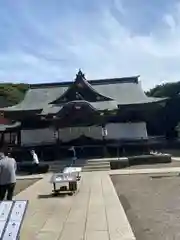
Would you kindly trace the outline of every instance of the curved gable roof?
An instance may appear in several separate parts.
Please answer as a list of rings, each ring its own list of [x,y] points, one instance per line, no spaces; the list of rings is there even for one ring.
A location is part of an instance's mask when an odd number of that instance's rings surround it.
[[[117,78],[110,79],[92,80],[86,82],[92,90],[103,96],[107,97],[116,101],[118,105],[140,104],[160,101],[163,99],[155,98],[151,98],[147,97],[143,90],[142,91],[141,85],[138,80],[138,76],[133,77]],[[62,96],[69,88],[69,87],[73,85],[73,82],[61,82],[59,83],[37,84],[30,85],[30,89],[27,92],[23,101],[18,104],[14,106],[1,109],[1,110],[8,111],[41,110],[49,104],[53,102]]]
[[[84,74],[79,70],[79,71],[74,82],[70,85],[69,86],[67,90],[62,94],[61,94],[59,98],[52,102],[50,103],[53,104],[61,104],[70,101],[79,100],[83,100],[92,102],[101,101],[113,100],[113,99],[105,95],[100,94],[85,78]]]
[[[122,83],[119,82],[115,83],[111,83],[106,85],[102,84],[101,86],[101,84],[93,86],[98,92],[104,95],[113,99],[119,103],[119,105],[139,104],[145,103],[152,102],[160,99],[151,98],[147,97],[142,88],[140,82],[128,82]]]

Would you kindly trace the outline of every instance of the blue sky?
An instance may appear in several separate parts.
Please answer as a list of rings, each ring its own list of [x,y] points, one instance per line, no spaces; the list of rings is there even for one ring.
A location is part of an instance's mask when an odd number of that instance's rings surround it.
[[[161,83],[169,81],[180,81],[180,1],[176,0],[63,0],[0,0],[0,82],[26,82],[30,83],[41,82],[51,82],[65,80],[73,80],[78,69],[81,68],[85,73],[88,79],[129,76],[134,75],[141,75],[141,80],[144,88],[147,89]]]

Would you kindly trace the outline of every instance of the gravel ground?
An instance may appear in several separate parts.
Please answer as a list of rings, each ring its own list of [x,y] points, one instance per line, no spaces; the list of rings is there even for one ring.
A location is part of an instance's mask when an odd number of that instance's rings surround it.
[[[180,157],[180,150],[178,149],[161,149],[160,152],[165,153],[171,154],[172,156],[176,157]]]
[[[41,179],[23,179],[21,180],[17,180],[15,190],[14,195],[16,195],[30,186],[39,180]]]
[[[165,163],[153,164],[149,164],[137,165],[131,166],[127,168],[124,169],[145,169],[149,168],[147,169],[158,168],[164,168],[169,167],[167,168],[172,167],[180,167],[180,161],[173,161],[170,163]]]
[[[117,193],[124,208],[137,240],[180,240],[180,177],[175,172],[170,174],[151,174],[128,175],[129,176],[121,175],[116,175],[112,176],[112,180],[116,189]]]

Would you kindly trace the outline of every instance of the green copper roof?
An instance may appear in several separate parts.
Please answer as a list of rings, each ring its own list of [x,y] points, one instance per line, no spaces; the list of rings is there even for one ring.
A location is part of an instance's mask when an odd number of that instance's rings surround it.
[[[55,114],[59,112],[62,108],[62,106],[56,106],[51,104],[47,104],[49,105],[44,106],[40,114],[43,115],[51,114]]]
[[[116,109],[119,104],[119,106],[124,105],[140,104],[163,101],[162,99],[156,98],[151,98],[147,97],[143,91],[139,82],[138,81],[138,77],[132,77],[128,78],[118,78],[114,79],[94,80],[88,81],[89,86],[90,86],[92,91],[101,95],[107,97],[113,101],[102,101],[90,102],[91,105],[98,110],[112,109]],[[63,82],[61,83],[44,84],[40,84],[32,85],[26,94],[24,100],[20,103],[14,106],[0,109],[6,111],[23,111],[38,110],[45,114],[52,113],[52,114],[58,112],[64,105],[54,105],[50,104],[62,96],[74,82]]]
[[[1,133],[3,131],[7,131],[5,130],[16,128],[20,126],[22,124],[19,122],[15,122],[15,123],[7,125],[8,124],[0,124],[0,129]]]
[[[109,110],[118,109],[118,103],[115,101],[99,101],[101,102],[96,102],[90,103],[95,109],[103,111],[104,110]]]
[[[13,106],[4,108],[4,110],[9,111],[19,111],[28,110],[26,111],[33,110],[38,110],[42,109],[51,102],[55,100],[62,94],[67,90],[67,87],[56,87],[54,88],[45,88],[29,89],[26,94],[24,100],[18,104]]]

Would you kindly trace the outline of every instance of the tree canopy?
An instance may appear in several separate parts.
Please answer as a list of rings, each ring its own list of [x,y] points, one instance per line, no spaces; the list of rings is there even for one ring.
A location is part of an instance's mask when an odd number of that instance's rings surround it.
[[[18,103],[23,99],[25,94],[29,87],[29,85],[27,84],[22,84],[24,83],[19,84],[5,83],[1,84],[0,85],[0,107],[2,107],[14,105]]]
[[[174,83],[168,83],[160,85],[158,85],[155,87],[146,92],[146,93],[148,96],[157,97],[173,97],[177,96],[180,92],[180,82],[176,82]]]
[[[151,89],[146,93],[148,96],[155,97],[167,97],[169,98],[164,109],[163,110],[160,114],[158,113],[156,117],[153,119],[153,123],[156,127],[156,128],[155,132],[160,131],[160,134],[165,133],[168,138],[172,138],[177,135],[176,134],[176,127],[180,121],[180,82],[177,82],[173,83],[168,83],[160,85],[157,86]],[[152,122],[149,124],[152,125]]]

